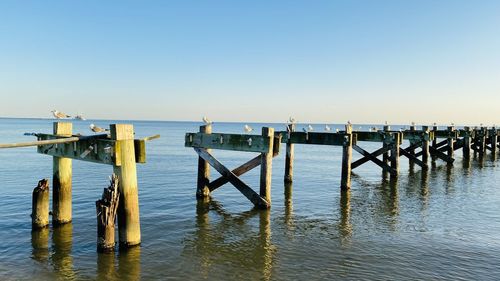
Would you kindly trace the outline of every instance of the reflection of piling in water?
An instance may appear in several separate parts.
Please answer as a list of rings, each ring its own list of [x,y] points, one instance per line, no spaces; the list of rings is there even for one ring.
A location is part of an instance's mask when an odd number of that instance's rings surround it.
[[[117,275],[115,264],[115,253],[113,252],[107,252],[105,253],[99,253],[97,257],[97,280],[118,280]]]
[[[293,191],[293,185],[290,181],[289,183],[285,183],[284,190],[285,217],[285,224],[288,226],[292,226],[293,222],[293,201],[292,197]]]
[[[33,229],[31,233],[32,254],[32,258],[40,262],[44,262],[48,261],[49,255],[49,228],[42,228],[38,229]]]
[[[129,281],[141,280],[141,247],[133,247],[119,252],[118,257],[118,274],[119,280],[131,280]]]
[[[259,235],[261,246],[260,252],[262,255],[260,259],[262,263],[262,275],[261,280],[271,280],[272,275],[273,261],[274,260],[273,256],[275,250],[271,240],[271,229],[270,214],[270,210],[261,210],[260,213],[260,220]]]
[[[348,191],[343,191],[341,192],[340,201],[340,217],[339,230],[341,238],[344,239],[350,238],[352,234],[352,226],[350,222],[350,192]]]
[[[56,272],[61,278],[66,280],[71,279],[75,279],[76,275],[73,267],[72,246],[72,241],[73,227],[71,223],[67,223],[54,228],[53,233],[52,239],[53,245],[53,252],[51,258],[52,263]]]

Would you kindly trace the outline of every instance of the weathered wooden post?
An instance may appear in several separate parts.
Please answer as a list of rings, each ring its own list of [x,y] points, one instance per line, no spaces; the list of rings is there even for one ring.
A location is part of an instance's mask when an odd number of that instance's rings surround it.
[[[116,141],[116,162],[114,166],[114,172],[118,177],[119,183],[120,203],[118,209],[118,214],[119,236],[120,246],[128,247],[140,244],[141,240],[138,195],[137,175],[136,166],[134,142],[134,133],[133,126],[129,124],[113,124],[110,126],[111,138]]]
[[[447,128],[448,132],[447,145],[447,155],[452,159],[454,156],[454,150],[455,134],[456,134],[454,126],[448,126]]]
[[[346,133],[343,145],[342,169],[341,172],[341,190],[346,190],[350,189],[351,185],[351,173],[352,151],[352,147],[354,140],[352,130],[352,125],[348,123],[345,127],[345,131]]]
[[[391,167],[396,172],[393,174],[391,174],[391,178],[393,178],[393,179],[398,177],[399,169],[399,149],[402,137],[402,133],[398,132],[399,133],[393,133],[393,142],[391,150],[390,157]]]
[[[498,138],[497,135],[497,129],[494,127],[492,127],[489,132],[490,138],[491,150],[493,155],[496,155],[497,147]]]
[[[389,144],[390,130],[390,126],[388,125],[384,125],[383,128],[384,133],[385,137],[383,144],[383,148],[388,148]],[[389,165],[389,152],[387,151],[383,153],[382,158],[384,163],[388,165]],[[389,177],[389,171],[383,170],[383,178],[385,179]]]
[[[294,145],[291,141],[289,137],[287,140],[286,147],[285,169],[284,181],[285,183],[289,183],[293,182],[293,173],[294,151]],[[287,125],[287,132],[290,136],[291,133],[295,131],[295,124],[292,123]]]
[[[264,127],[262,129],[262,136],[269,138],[269,144],[268,151],[261,154],[261,165],[260,188],[260,196],[266,200],[269,208],[271,204],[271,194],[272,172],[272,164],[274,141],[274,128]]]
[[[109,187],[104,189],[101,199],[96,201],[97,225],[97,250],[100,252],[109,252],[114,251],[115,245],[115,228],[116,214],[119,203],[119,194],[118,189],[119,181],[117,176],[114,173],[111,178],[110,185]]]
[[[415,163],[413,160],[413,159],[410,158],[409,161],[410,169],[413,170]],[[414,134],[414,133],[416,130],[416,126],[412,124],[410,127],[410,131]],[[409,152],[410,155],[415,156],[415,149],[410,149]],[[411,139],[409,142],[411,148],[415,143],[415,140]]]
[[[432,147],[436,148],[437,144],[437,139],[435,136],[432,142]],[[438,126],[436,126],[435,123],[432,129],[433,132],[436,137],[436,133],[438,129]],[[437,158],[438,157],[433,154],[432,153],[431,158],[432,163],[436,163],[435,162]]]
[[[471,128],[467,126],[464,127],[463,144],[462,151],[464,159],[468,160],[469,158],[470,160],[471,141]]]
[[[424,167],[421,167],[425,169],[429,166],[427,166],[429,157],[429,146],[430,134],[429,127],[427,126],[422,126],[423,135],[422,146],[422,162],[427,165],[425,165]]]
[[[479,142],[479,157],[483,157],[486,150],[486,144],[487,132],[487,128],[485,127],[481,127],[480,130],[480,135],[478,140]]]
[[[53,203],[52,220],[55,225],[68,223],[72,221],[72,160],[69,158],[59,157],[53,156]],[[53,122],[53,133],[59,136],[70,137],[72,134],[72,123],[66,122]],[[57,143],[56,148],[57,150]]]
[[[210,191],[208,187],[210,180],[210,166],[208,162],[203,159],[204,158],[199,157],[198,162],[198,172],[196,198],[202,198],[210,196]],[[211,124],[206,124],[208,125],[200,126],[200,133],[211,134],[212,132],[212,128]],[[210,153],[211,149],[206,150]]]
[[[49,223],[49,194],[50,196],[49,188],[49,184],[47,179],[43,179],[38,182],[38,186],[34,188],[32,198],[32,226],[34,229],[47,227]]]

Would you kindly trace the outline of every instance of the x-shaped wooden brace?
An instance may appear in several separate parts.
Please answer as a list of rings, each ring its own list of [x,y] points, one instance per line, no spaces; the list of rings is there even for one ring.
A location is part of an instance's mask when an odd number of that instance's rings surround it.
[[[235,186],[241,193],[255,205],[258,207],[269,208],[269,203],[239,178],[239,177],[249,171],[261,165],[262,155],[259,155],[231,171],[226,167],[205,149],[203,148],[198,148],[194,147],[194,149],[202,159],[206,161],[216,170],[222,175],[218,178],[206,184],[211,192],[229,182]],[[281,140],[280,136],[279,138],[275,138],[275,144],[273,148],[273,158],[279,154],[279,147]]]
[[[400,157],[402,156],[406,156],[407,158],[411,160],[418,165],[423,168],[427,168],[428,167],[427,163],[425,163],[417,157],[423,154],[423,152],[413,154],[409,152],[421,147],[422,143],[422,141],[416,141],[408,147],[406,148],[399,148]]]
[[[372,153],[369,152],[363,149],[356,144],[353,144],[352,148],[363,156],[363,157],[359,159],[351,164],[351,169],[354,169],[369,161],[373,162],[379,166],[385,171],[388,172],[393,175],[397,175],[397,171],[391,167],[386,163],[379,159],[377,157],[391,150],[391,146],[389,145],[383,147],[379,149]]]

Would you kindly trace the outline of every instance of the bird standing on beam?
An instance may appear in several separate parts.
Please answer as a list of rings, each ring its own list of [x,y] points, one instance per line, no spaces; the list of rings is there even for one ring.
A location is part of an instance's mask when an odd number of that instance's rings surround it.
[[[56,110],[53,110],[51,111],[53,115],[56,119],[59,119],[70,118],[71,116],[64,113]]]
[[[93,124],[89,124],[91,125],[89,126],[91,130],[95,133],[100,133],[109,131],[109,129],[105,129],[101,127],[99,127]]]

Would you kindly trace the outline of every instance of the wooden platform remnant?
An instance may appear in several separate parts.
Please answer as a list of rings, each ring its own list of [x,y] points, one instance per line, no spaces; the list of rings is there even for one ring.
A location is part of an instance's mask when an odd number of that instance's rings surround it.
[[[198,181],[196,194],[198,198],[208,197],[216,189],[229,182],[235,186],[240,192],[256,206],[260,208],[269,208],[271,205],[271,194],[272,158],[279,154],[280,140],[280,136],[275,136],[273,128],[263,127],[261,135],[233,134],[228,134],[212,133],[211,124],[200,127],[200,133],[187,133],[185,137],[185,147],[193,147],[199,156],[198,169]],[[211,149],[261,153],[259,155],[240,166],[232,170],[229,169],[213,156],[211,152]],[[260,187],[259,193],[256,192],[238,177],[258,166],[261,166]],[[210,165],[222,175],[210,183]]]
[[[118,187],[120,196],[120,202],[118,210],[119,238],[121,247],[127,247],[137,245],[141,243],[140,229],[138,193],[136,163],[146,163],[146,141],[160,137],[157,135],[142,139],[134,139],[134,130],[132,125],[126,124],[110,124],[110,134],[103,134],[86,136],[72,135],[72,124],[65,122],[54,122],[54,134],[36,134],[38,139],[36,142],[19,144],[17,146],[23,146],[36,145],[38,153],[53,156],[53,224],[62,224],[71,222],[72,204],[72,189],[71,185],[72,173],[72,160],[86,161],[95,163],[111,165],[119,183]]]

